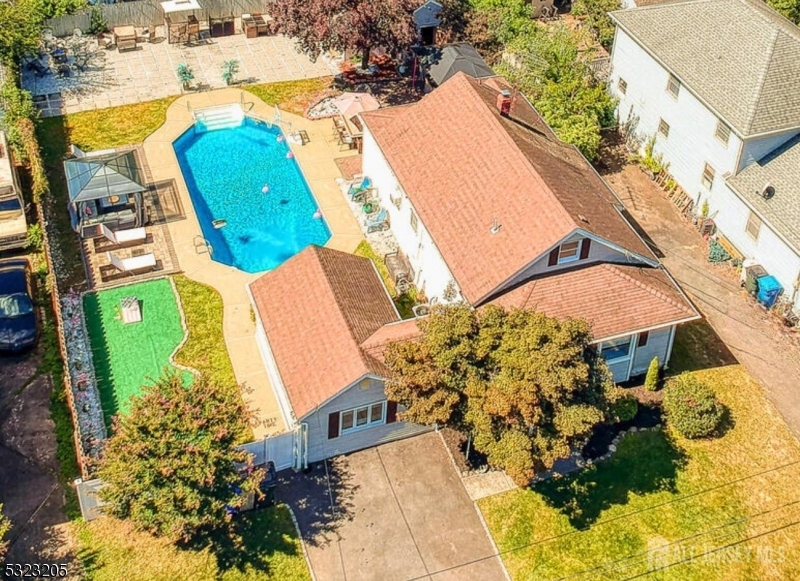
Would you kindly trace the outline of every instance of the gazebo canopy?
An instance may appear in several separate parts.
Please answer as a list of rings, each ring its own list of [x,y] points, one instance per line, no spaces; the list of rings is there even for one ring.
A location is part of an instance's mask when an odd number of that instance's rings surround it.
[[[168,14],[178,12],[200,10],[201,8],[197,0],[168,0],[160,3],[163,13]]]
[[[445,46],[441,49],[434,49],[434,53],[428,56],[433,61],[429,68],[428,72],[432,80],[438,86],[460,71],[474,78],[482,78],[496,76],[496,74],[483,59],[474,47],[467,43],[458,43]]]
[[[143,192],[147,189],[142,184],[143,179],[138,165],[134,151],[106,153],[95,157],[89,156],[66,160],[64,164],[68,185],[69,201],[73,203]]]

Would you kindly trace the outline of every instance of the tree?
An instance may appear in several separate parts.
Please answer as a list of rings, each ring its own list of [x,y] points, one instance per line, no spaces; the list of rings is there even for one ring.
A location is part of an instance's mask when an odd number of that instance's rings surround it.
[[[109,485],[102,490],[102,497],[110,503],[109,512],[116,517],[129,519],[142,529],[175,542],[187,542],[201,533],[221,527],[229,517],[227,507],[239,507],[245,499],[237,488],[245,493],[255,491],[263,475],[261,470],[252,470],[246,453],[237,449],[237,444],[247,428],[247,422],[251,417],[236,389],[215,387],[203,376],[195,378],[191,386],[185,387],[179,375],[166,375],[153,385],[145,387],[141,395],[133,398],[130,410],[126,415],[115,417],[114,434],[107,443],[99,475]],[[236,463],[248,466],[244,473],[236,468]]]
[[[724,406],[718,401],[712,389],[693,375],[688,373],[683,373],[674,380],[673,384],[666,389],[663,404],[668,420],[682,436],[690,439],[707,437],[713,435],[717,430],[722,421],[725,410]]]
[[[615,31],[615,26],[608,13],[617,10],[621,8],[620,0],[576,0],[573,6],[572,14],[576,16],[586,16],[586,22],[596,40],[606,49],[610,49],[613,43]]]
[[[492,305],[477,312],[461,304],[434,307],[429,317],[420,322],[421,337],[416,340],[392,344],[386,349],[385,360],[392,372],[386,386],[387,396],[405,406],[404,419],[419,423],[439,423],[472,431],[475,449],[487,455],[490,464],[504,469],[519,485],[526,485],[536,473],[549,469],[557,459],[565,456],[602,421],[610,419],[607,395],[613,388],[604,362],[590,346],[591,335],[586,321],[570,319],[563,322],[529,310],[506,311]]]
[[[775,10],[796,24],[800,26],[800,0],[767,0],[767,4]]]
[[[45,10],[41,0],[16,0],[12,2],[0,2],[0,56],[4,60],[19,59],[27,54],[37,51],[43,22],[46,17]]]
[[[8,546],[8,542],[4,540],[6,535],[11,529],[11,525],[7,518],[2,511],[4,505],[0,504],[0,562],[2,562],[4,556],[7,550]]]
[[[368,68],[370,52],[373,47],[384,47],[393,52],[408,47],[417,35],[411,14],[420,4],[413,0],[305,0],[271,0],[270,12],[280,32],[296,39],[298,47],[315,60],[323,51],[334,50],[344,51],[350,49],[362,54],[362,69]]]
[[[657,391],[659,386],[659,362],[658,357],[654,357],[651,361],[648,368],[644,384],[645,388],[650,391]]]

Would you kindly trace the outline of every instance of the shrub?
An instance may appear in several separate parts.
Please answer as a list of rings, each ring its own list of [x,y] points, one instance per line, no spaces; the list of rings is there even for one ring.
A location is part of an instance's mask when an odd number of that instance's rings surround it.
[[[610,403],[609,408],[610,415],[611,415],[614,422],[626,422],[632,420],[636,415],[638,411],[638,402],[635,397],[623,392],[622,394],[613,399],[609,398]]]
[[[28,226],[26,242],[26,247],[34,252],[40,252],[42,248],[44,235],[43,230],[40,224],[36,223]]]
[[[93,35],[98,35],[105,32],[108,28],[107,22],[101,9],[97,5],[91,7],[90,16],[90,22],[88,32]]]
[[[651,361],[647,372],[644,384],[645,388],[650,391],[657,391],[659,386],[659,362],[658,357],[654,357]]]
[[[712,389],[692,375],[682,373],[666,391],[663,404],[668,420],[681,435],[690,439],[708,437],[715,433],[721,422],[724,411],[724,407],[717,399]]]

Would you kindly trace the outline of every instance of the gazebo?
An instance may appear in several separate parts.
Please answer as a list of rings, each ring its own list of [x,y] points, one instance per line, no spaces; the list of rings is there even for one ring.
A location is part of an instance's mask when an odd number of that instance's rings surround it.
[[[111,151],[84,153],[73,147],[74,158],[65,160],[64,165],[68,185],[69,207],[73,229],[86,239],[101,234],[101,225],[105,225],[109,230],[120,230],[143,226],[146,220],[143,193],[148,190],[143,184],[143,176],[134,150],[121,152]]]
[[[428,48],[424,49],[430,62],[427,72],[434,86],[438,86],[459,72],[463,72],[472,77],[477,79],[497,76],[472,45],[465,43],[457,43],[446,45],[440,49],[436,48],[432,49]]]
[[[202,9],[197,0],[167,0],[160,3],[164,18],[167,31],[167,39],[170,44],[176,43],[198,41],[200,32],[200,24],[194,12]],[[192,13],[187,15],[181,14],[188,12]]]

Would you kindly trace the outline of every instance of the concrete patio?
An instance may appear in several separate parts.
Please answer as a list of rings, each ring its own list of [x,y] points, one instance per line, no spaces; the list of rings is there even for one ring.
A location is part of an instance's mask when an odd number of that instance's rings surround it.
[[[185,218],[166,224],[181,269],[189,278],[213,287],[221,294],[224,304],[224,335],[237,381],[247,386],[243,393],[244,401],[256,412],[257,424],[254,428],[255,439],[259,439],[286,431],[275,394],[259,353],[247,290],[248,283],[259,277],[212,260],[208,253],[198,251],[195,241],[202,232],[172,145],[173,141],[194,122],[192,111],[205,107],[242,102],[250,114],[268,120],[274,117],[275,109],[250,94],[237,89],[224,89],[183,96],[169,107],[164,125],[146,139],[143,146],[153,182],[174,180]],[[332,133],[330,120],[312,121],[282,111],[285,132],[305,131],[310,140],[305,146],[290,141],[290,146],[301,168],[332,235],[326,246],[352,253],[363,238],[359,226],[336,181],[342,174],[333,159],[357,154],[356,150],[341,151]]]
[[[235,80],[247,83],[262,83],[320,77],[338,73],[338,67],[331,61],[321,57],[315,64],[305,55],[296,51],[293,40],[282,36],[266,36],[248,39],[242,33],[231,36],[205,39],[192,44],[169,44],[165,41],[139,44],[136,50],[123,52],[98,48],[92,39],[94,54],[83,71],[72,68],[68,77],[54,73],[39,76],[27,68],[23,68],[22,87],[30,91],[43,117],[47,117],[149,101],[182,94],[182,88],[176,76],[176,68],[179,63],[187,64],[195,77],[191,87],[201,90],[226,87],[221,75],[223,62],[236,59],[240,66]]]

